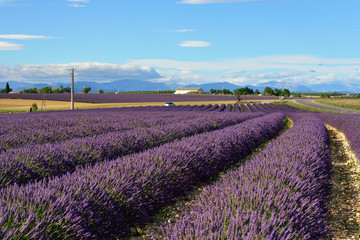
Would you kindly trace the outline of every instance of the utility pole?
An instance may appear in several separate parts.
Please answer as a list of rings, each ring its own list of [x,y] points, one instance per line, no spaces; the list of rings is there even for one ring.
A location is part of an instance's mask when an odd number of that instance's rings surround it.
[[[41,111],[43,111],[43,108],[45,112],[46,110],[46,103],[45,99],[46,101],[45,95],[44,93],[41,106]]]
[[[73,71],[71,73],[72,78],[71,89],[71,110],[74,110],[74,73],[75,69],[73,67],[72,69],[66,69],[69,70]]]

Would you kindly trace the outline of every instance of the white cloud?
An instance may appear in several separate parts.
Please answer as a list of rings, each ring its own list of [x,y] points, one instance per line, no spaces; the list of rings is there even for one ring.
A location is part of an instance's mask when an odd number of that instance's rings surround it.
[[[242,2],[250,2],[261,1],[259,0],[183,0],[178,2],[178,3],[193,4],[208,4],[221,3],[225,3]]]
[[[175,30],[175,32],[193,32],[196,30],[190,29],[178,29],[180,30]]]
[[[66,6],[80,8],[88,6],[86,4],[90,2],[90,0],[67,0],[68,2],[72,2],[76,4],[66,4],[68,5]],[[78,3],[83,3],[81,4],[77,4]]]
[[[6,64],[0,65],[0,78],[3,80],[11,80],[27,82],[45,82],[43,80],[55,82],[65,82],[70,81],[69,69],[76,68],[76,76],[77,80],[81,80],[102,82],[125,79],[134,79],[145,80],[161,78],[161,75],[154,69],[148,66],[140,66],[128,64],[123,65],[115,64],[92,62],[85,63],[54,64],[44,64],[30,65],[32,64],[18,65],[12,67]]]
[[[0,39],[14,39],[18,40],[35,39],[40,39],[51,38],[51,37],[35,35],[31,35],[15,34],[9,34],[5,35],[0,35]]]
[[[85,7],[88,5],[71,4],[69,4],[67,6],[71,7],[82,8],[80,7]]]
[[[183,42],[179,44],[182,47],[208,47],[212,44],[210,42],[200,41],[183,41]]]
[[[0,51],[3,50],[21,50],[23,49],[23,45],[21,44],[15,44],[7,42],[1,41],[0,42]]]

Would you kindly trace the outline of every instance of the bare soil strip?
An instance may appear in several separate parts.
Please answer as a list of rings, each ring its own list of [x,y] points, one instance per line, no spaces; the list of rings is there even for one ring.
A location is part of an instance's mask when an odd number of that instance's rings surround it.
[[[329,201],[329,214],[328,218],[331,227],[329,232],[333,235],[333,239],[360,239],[360,168],[356,156],[351,150],[349,145],[343,133],[328,125],[326,125],[331,137],[331,150],[333,163],[332,178],[332,189]]]

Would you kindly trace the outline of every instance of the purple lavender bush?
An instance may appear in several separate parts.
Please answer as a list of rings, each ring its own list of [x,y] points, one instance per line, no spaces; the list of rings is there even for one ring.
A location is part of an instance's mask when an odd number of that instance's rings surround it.
[[[14,149],[10,149],[0,154],[0,189],[15,183],[22,185],[32,181],[54,176],[59,176],[69,172],[73,172],[78,166],[89,165],[93,165],[98,162],[110,160],[129,154],[138,152],[164,144],[188,136],[217,129],[236,124],[249,119],[263,115],[251,113],[242,115],[230,113],[215,114],[213,113],[198,113],[190,115],[194,117],[181,121],[185,116],[179,117],[179,121],[173,118],[173,123],[145,128],[136,128],[126,131],[105,133],[100,135],[81,138],[75,138],[58,143],[48,143],[41,145],[30,145]],[[153,117],[159,117],[158,113]],[[186,112],[184,115],[191,114]]]
[[[75,112],[71,111],[53,112],[45,112],[37,114],[19,114],[5,115],[1,116],[0,121],[1,126],[0,131],[0,153],[8,149],[22,147],[26,145],[31,145],[60,142],[71,139],[99,135],[111,132],[119,132],[139,128],[148,128],[154,126],[159,126],[171,123],[194,118],[201,116],[196,114],[186,113],[180,114],[164,112],[158,112],[155,116],[153,112],[125,112],[114,109],[104,111],[97,108],[97,110],[91,110]]]
[[[265,140],[276,135],[284,124],[284,114],[276,113],[257,118],[232,126],[223,129],[197,135],[137,154],[132,155],[112,161],[99,163],[92,167],[79,168],[73,173],[63,176],[22,186],[16,185],[0,190],[0,237],[4,239],[112,239],[123,236],[128,232],[130,227],[147,222],[150,216],[167,204],[174,201],[176,197],[190,190],[199,183],[210,178],[235,162],[239,161],[253,149]]]
[[[330,170],[331,166],[329,146],[329,138],[327,130],[321,120],[311,116],[307,116],[295,121],[292,128],[273,141],[269,143],[263,151],[256,155],[246,164],[224,176],[219,183],[206,188],[191,206],[190,210],[186,212],[176,223],[171,223],[162,230],[167,239],[279,239],[329,239],[328,231],[329,227],[325,219],[327,212],[326,203],[330,187]]]

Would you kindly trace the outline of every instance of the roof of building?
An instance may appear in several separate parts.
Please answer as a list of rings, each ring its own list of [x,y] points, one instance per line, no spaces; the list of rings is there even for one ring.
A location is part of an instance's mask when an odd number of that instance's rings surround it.
[[[175,90],[204,90],[201,88],[178,88]]]

